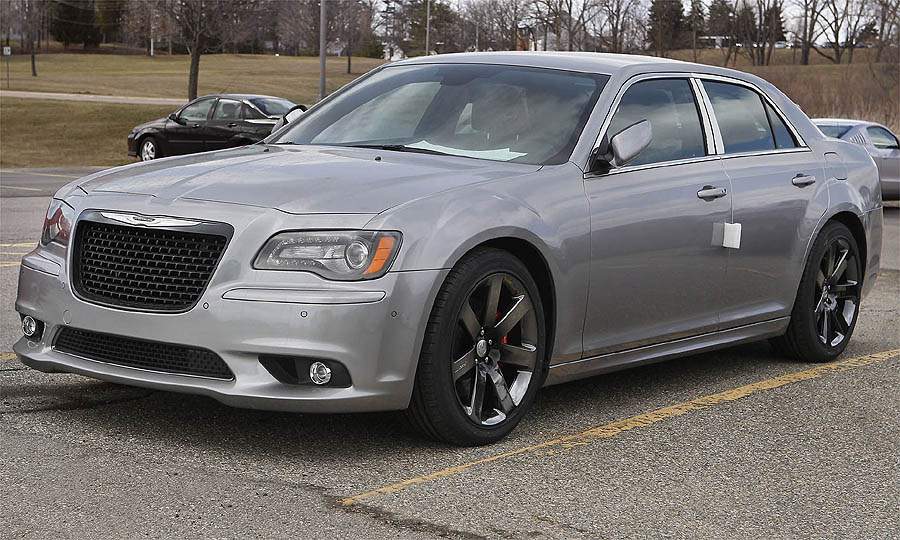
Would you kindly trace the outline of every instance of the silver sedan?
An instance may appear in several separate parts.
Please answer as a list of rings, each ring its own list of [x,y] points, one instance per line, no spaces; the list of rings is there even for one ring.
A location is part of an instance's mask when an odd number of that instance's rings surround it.
[[[822,118],[824,119],[813,119],[813,123],[827,136],[845,140],[863,146],[873,158],[879,171],[881,181],[882,195],[885,200],[900,200],[900,139],[884,125],[872,122],[844,119]]]
[[[853,334],[862,300],[880,272],[882,209],[877,170],[863,147],[824,136],[792,102],[765,80],[729,69],[642,57],[599,54],[484,53],[424,57],[380,67],[321,102],[293,123],[254,146],[123,166],[84,177],[60,190],[50,203],[39,245],[22,263],[17,300],[24,335],[13,347],[27,366],[151,388],[207,395],[234,406],[305,412],[404,410],[427,437],[463,445],[492,443],[507,435],[529,410],[542,386],[753,340],[770,339],[777,350],[800,360],[823,363],[839,356]]]

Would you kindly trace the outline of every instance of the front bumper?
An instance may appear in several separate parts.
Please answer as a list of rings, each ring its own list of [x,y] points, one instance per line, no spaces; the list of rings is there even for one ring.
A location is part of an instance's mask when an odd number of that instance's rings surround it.
[[[129,156],[137,156],[137,149],[136,142],[135,133],[131,132],[127,137],[127,152]]]
[[[13,347],[23,363],[35,369],[76,373],[112,382],[163,390],[207,395],[229,405],[259,409],[306,412],[354,412],[404,409],[409,404],[422,337],[435,293],[447,272],[443,270],[390,273],[376,280],[350,283],[328,282],[308,273],[253,271],[243,250],[255,251],[268,233],[257,235],[257,227],[236,225],[237,233],[197,306],[184,313],[145,313],[101,306],[83,301],[72,293],[64,261],[54,261],[36,251],[22,259],[16,309],[45,323],[43,335],[37,342],[23,337]],[[233,381],[136,369],[66,354],[53,348],[53,341],[60,328],[68,327],[146,340],[200,347],[216,352],[235,374]],[[348,369],[352,384],[345,388],[280,383],[259,361],[260,354],[318,358],[340,362]]]

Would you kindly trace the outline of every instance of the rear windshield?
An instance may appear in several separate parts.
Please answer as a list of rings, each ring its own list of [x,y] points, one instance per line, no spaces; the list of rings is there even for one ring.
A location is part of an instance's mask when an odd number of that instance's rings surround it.
[[[826,136],[834,138],[840,138],[850,130],[852,126],[840,125],[816,125]]]
[[[390,146],[425,152],[492,160],[534,164],[555,164],[567,161],[608,76],[537,68],[475,64],[439,64],[386,67],[332,97],[330,101],[304,115],[273,143],[354,146]]]
[[[250,102],[266,115],[272,117],[280,117],[287,113],[295,104],[289,100],[278,98],[254,98],[249,100]]]

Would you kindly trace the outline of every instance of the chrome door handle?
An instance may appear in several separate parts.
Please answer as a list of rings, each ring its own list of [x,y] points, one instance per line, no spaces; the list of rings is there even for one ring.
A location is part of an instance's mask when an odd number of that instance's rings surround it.
[[[727,192],[726,188],[720,187],[716,187],[707,185],[697,192],[697,197],[704,200],[709,201],[726,196]]]
[[[227,127],[235,127],[238,125],[235,123],[231,123],[227,124]]]
[[[792,184],[799,187],[804,187],[812,184],[816,182],[816,177],[811,175],[797,174],[792,180]]]

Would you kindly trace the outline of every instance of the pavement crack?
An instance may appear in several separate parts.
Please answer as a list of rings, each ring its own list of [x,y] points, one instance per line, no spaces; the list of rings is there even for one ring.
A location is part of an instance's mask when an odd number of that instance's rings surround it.
[[[364,514],[382,523],[397,529],[412,532],[420,532],[432,534],[442,538],[456,538],[468,540],[483,540],[490,537],[450,527],[418,518],[403,517],[395,512],[376,506],[362,503],[351,505],[346,505],[341,502],[343,498],[325,494],[323,489],[323,495],[329,502],[332,507],[342,512]],[[502,536],[498,530],[494,533]]]

